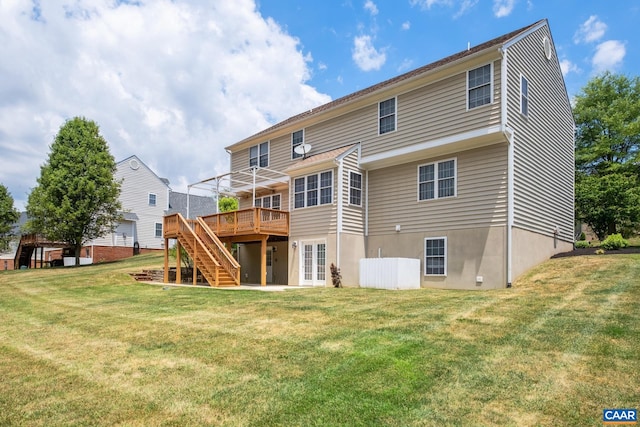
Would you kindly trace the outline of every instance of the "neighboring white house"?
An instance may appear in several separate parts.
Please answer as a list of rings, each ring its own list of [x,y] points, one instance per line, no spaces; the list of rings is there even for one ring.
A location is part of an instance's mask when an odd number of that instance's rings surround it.
[[[135,244],[141,249],[162,249],[164,244],[162,227],[164,215],[169,208],[169,195],[171,191],[168,180],[159,177],[142,161],[134,155],[117,163],[117,169],[114,175],[115,180],[121,181],[121,193],[119,198],[124,212],[124,219],[118,226],[114,232],[90,242],[85,246],[102,247],[126,247],[133,248]]]

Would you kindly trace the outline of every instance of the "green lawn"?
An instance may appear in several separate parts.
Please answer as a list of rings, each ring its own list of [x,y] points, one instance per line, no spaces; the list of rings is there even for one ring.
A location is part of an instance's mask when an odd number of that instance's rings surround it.
[[[606,255],[550,260],[514,284],[514,288],[494,291],[445,291],[441,290],[391,291],[364,289],[304,289],[281,292],[229,291],[194,288],[169,288],[134,282],[127,274],[148,265],[162,266],[162,257],[144,255],[122,262],[77,268],[0,272],[0,425],[99,425],[150,426],[224,425],[287,426],[333,425],[464,426],[498,425],[601,426],[603,408],[640,408],[640,255]]]

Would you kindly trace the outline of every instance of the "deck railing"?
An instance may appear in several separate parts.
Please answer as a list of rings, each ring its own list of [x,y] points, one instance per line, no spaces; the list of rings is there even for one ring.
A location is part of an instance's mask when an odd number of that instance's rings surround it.
[[[202,217],[204,221],[217,236],[225,237],[238,235],[257,234],[266,234],[288,236],[289,232],[289,212],[265,208],[250,208],[245,209],[216,214]]]

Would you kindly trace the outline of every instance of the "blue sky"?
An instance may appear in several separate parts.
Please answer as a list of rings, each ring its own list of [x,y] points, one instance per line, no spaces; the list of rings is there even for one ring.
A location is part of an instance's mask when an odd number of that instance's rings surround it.
[[[548,18],[570,97],[575,95],[593,75],[609,70],[637,77],[640,69],[639,39],[640,1],[515,0],[336,0],[314,1],[267,0],[1,0],[0,5],[0,165],[0,182],[9,188],[18,208],[23,210],[29,191],[33,188],[54,137],[66,119],[82,115],[97,122],[117,161],[136,154],[161,177],[168,177],[174,190],[186,191],[186,185],[228,171],[229,159],[224,147],[288,117],[431,62],[543,19]]]

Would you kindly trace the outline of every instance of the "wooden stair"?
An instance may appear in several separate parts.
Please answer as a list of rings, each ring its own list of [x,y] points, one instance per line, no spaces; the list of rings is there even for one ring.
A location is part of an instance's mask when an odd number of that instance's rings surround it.
[[[220,287],[221,286],[240,286],[240,266],[222,243],[202,219],[194,220],[185,220],[180,214],[176,214],[178,218],[178,223],[177,232],[174,237],[190,256],[194,263],[194,268],[197,268],[210,286]]]

